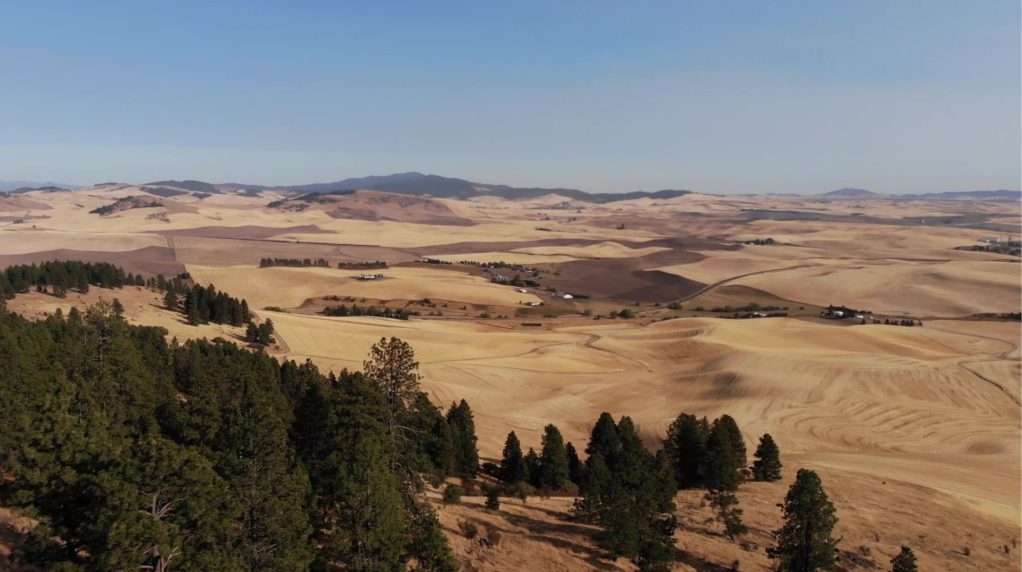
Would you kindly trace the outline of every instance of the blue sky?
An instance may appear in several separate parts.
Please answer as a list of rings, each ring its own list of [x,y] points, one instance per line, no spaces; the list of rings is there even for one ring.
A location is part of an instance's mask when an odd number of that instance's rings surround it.
[[[137,182],[171,178],[274,184],[306,183],[411,170],[521,186],[566,186],[600,192],[681,188],[720,193],[826,191],[849,185],[887,192],[1020,188],[1020,10],[1018,1],[820,1],[452,2],[306,2],[124,1],[61,2],[9,0],[0,11],[0,178],[90,183],[111,180]]]

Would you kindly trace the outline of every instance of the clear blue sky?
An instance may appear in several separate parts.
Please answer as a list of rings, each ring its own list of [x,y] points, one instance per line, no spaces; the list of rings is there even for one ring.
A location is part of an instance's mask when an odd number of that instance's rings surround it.
[[[0,178],[85,183],[179,178],[271,184],[305,183],[410,170],[523,186],[565,186],[597,191],[682,188],[711,192],[820,192],[851,185],[888,193],[1020,187],[1020,9],[1018,0],[782,1],[584,1],[345,2],[83,1],[7,0],[0,15]]]

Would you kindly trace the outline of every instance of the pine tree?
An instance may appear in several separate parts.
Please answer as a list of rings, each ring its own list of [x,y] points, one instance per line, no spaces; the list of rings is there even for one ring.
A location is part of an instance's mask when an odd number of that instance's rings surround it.
[[[391,455],[388,449],[391,442],[386,422],[387,398],[376,384],[358,375],[343,378],[333,384],[313,385],[305,394],[296,413],[295,442],[300,455],[308,468],[316,500],[317,543],[323,547],[316,555],[321,568],[330,569],[343,561],[350,569],[369,571],[403,571],[408,541],[406,516],[398,479],[389,467]]]
[[[540,486],[550,490],[561,490],[569,478],[568,460],[562,435],[556,426],[550,424],[545,426],[540,457],[540,473],[539,480]]]
[[[709,433],[709,425],[706,418],[698,419],[694,415],[682,413],[678,416],[668,429],[664,448],[675,469],[675,477],[678,484],[681,488],[690,488],[702,484],[703,478],[701,471],[706,453],[706,443]]]
[[[455,470],[458,475],[464,478],[473,478],[478,474],[479,465],[473,414],[467,402],[463,398],[458,405],[452,404],[447,416],[447,420],[452,429],[452,437],[454,448]]]
[[[743,436],[735,420],[731,416],[724,414],[714,422],[725,426],[731,438],[732,450],[735,456],[735,460],[739,468],[746,468],[748,464],[747,457],[747,451]]]
[[[370,358],[363,363],[363,375],[378,387],[386,399],[385,417],[390,444],[391,457],[389,464],[392,470],[400,466],[409,451],[409,441],[411,437],[401,423],[401,418],[418,394],[421,376],[418,372],[418,363],[414,358],[414,351],[409,344],[395,337],[389,339],[383,338],[370,349]]]
[[[764,434],[761,438],[754,455],[756,460],[754,461],[752,470],[755,480],[760,481],[775,481],[781,479],[781,470],[782,466],[779,456],[779,449],[770,434]]]
[[[528,483],[533,487],[540,487],[540,482],[541,468],[539,456],[531,446],[524,457],[524,461],[528,475]]]
[[[419,398],[427,402],[422,404],[423,411],[429,405],[429,413],[420,413],[417,417],[424,420],[431,420],[431,425],[427,433],[423,432],[426,437],[423,449],[434,475],[441,479],[453,473],[455,469],[455,454],[452,430],[445,417],[440,410],[428,402],[428,397]]]
[[[521,449],[520,443],[515,433],[512,430],[507,436],[504,447],[500,467],[500,477],[503,482],[510,484],[526,481],[528,480],[528,470]]]
[[[297,465],[284,425],[266,385],[247,372],[239,372],[232,384],[233,392],[221,415],[224,420],[214,445],[218,450],[220,472],[234,491],[241,508],[240,529],[243,538],[242,552],[249,569],[305,570],[312,559],[312,552],[308,540],[313,529],[303,505],[312,492],[307,473]]]
[[[818,475],[812,470],[800,469],[786,496],[783,507],[784,523],[774,534],[776,545],[768,549],[768,556],[778,561],[778,570],[785,572],[807,572],[836,569],[836,547],[839,541],[831,536],[837,520],[834,507],[828,499]]]
[[[707,441],[701,471],[705,485],[708,489],[733,491],[737,489],[739,482],[738,468],[740,466],[733,448],[733,442],[731,433],[726,424],[715,422],[711,428]]]
[[[598,453],[602,455],[605,461],[613,458],[619,453],[621,445],[616,423],[610,413],[603,412],[598,419],[591,433],[590,439],[586,449],[587,455],[591,456]]]
[[[584,465],[579,458],[577,451],[573,444],[570,442],[565,446],[568,463],[569,480],[577,486],[582,486],[584,478]]]
[[[902,545],[900,552],[891,561],[892,566],[891,571],[894,572],[917,572],[918,569],[914,552],[908,547]]]
[[[433,572],[458,572],[459,566],[449,545],[441,524],[434,510],[428,505],[417,506],[409,524],[409,538],[408,553],[418,561],[418,570]]]
[[[635,558],[639,555],[644,544],[655,546],[674,546],[673,534],[674,524],[672,513],[675,507],[673,502],[676,486],[668,475],[659,474],[655,457],[647,451],[631,419],[625,415],[619,422],[617,428],[621,443],[621,455],[612,470],[622,489],[611,504],[609,521],[617,529],[610,531],[616,540],[611,542],[621,554]],[[653,550],[645,554],[643,561],[648,569],[653,569],[673,559],[673,550],[666,554],[668,561],[654,555],[664,555],[662,551]],[[632,522],[626,522],[623,515],[631,515]],[[635,534],[639,540],[635,542]]]
[[[717,518],[724,526],[725,535],[730,539],[734,540],[738,536],[744,534],[748,531],[742,520],[743,511],[738,506],[739,502],[737,497],[732,491],[716,490],[711,490],[706,494],[705,498],[717,513]]]

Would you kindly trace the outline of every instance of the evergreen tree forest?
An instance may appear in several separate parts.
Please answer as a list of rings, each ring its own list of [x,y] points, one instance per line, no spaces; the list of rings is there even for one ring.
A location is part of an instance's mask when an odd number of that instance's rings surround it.
[[[177,310],[183,313],[189,323],[195,325],[209,322],[239,326],[246,324],[251,317],[247,302],[242,299],[234,298],[210,285],[205,287],[196,285],[185,289],[182,297],[178,300],[178,294],[168,289],[165,301],[168,309]]]
[[[0,300],[13,298],[17,293],[27,293],[33,289],[63,298],[71,290],[83,293],[89,292],[90,285],[105,288],[119,288],[130,285],[145,286],[146,282],[142,276],[126,273],[123,269],[112,264],[100,262],[95,263],[76,261],[54,261],[37,264],[10,265],[0,273]]]
[[[403,320],[408,320],[409,316],[414,314],[402,309],[392,309],[388,307],[378,308],[374,306],[359,306],[353,303],[350,307],[343,304],[336,306],[327,306],[320,312],[324,315],[337,317],[358,316],[367,316],[380,317]]]
[[[262,268],[276,266],[299,267],[330,267],[328,260],[320,258],[315,260],[308,258],[303,259],[289,258],[273,258],[268,257],[260,259],[259,267]]]
[[[454,448],[452,431],[435,429],[447,418],[419,391],[413,358],[390,351],[375,352],[365,372],[320,373],[311,363],[279,362],[260,351],[249,351],[222,340],[167,342],[165,329],[128,325],[105,301],[82,312],[75,310],[33,322],[0,310],[0,469],[6,477],[0,484],[0,501],[38,520],[23,557],[41,568],[74,571],[105,570],[404,570],[411,559],[427,570],[457,569],[435,514],[421,498],[419,475],[447,471],[451,466],[443,452]],[[391,379],[405,380],[399,391],[391,391]],[[457,410],[470,414],[464,401]]]
[[[168,279],[161,275],[146,279],[142,275],[125,272],[123,268],[105,262],[55,261],[38,264],[11,265],[0,272],[0,304],[20,293],[28,293],[31,289],[64,298],[70,290],[86,294],[92,286],[111,289],[127,286],[144,286],[165,292],[164,306],[172,310],[181,312],[192,325],[213,322],[241,326],[251,318],[247,302],[218,291],[211,285],[204,287],[198,285],[188,286],[181,276]]]

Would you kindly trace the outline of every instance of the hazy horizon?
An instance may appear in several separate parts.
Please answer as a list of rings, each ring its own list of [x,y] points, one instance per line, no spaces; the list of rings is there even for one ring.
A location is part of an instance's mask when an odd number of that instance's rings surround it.
[[[295,185],[414,170],[486,183],[615,192],[672,188],[719,194],[776,193],[815,194],[850,186],[887,194],[1019,188],[1022,169],[1019,4],[1008,0],[969,5],[952,2],[731,4],[654,2],[635,5],[525,2],[484,8],[469,2],[343,6],[325,2],[250,3],[242,7],[194,2],[153,5],[110,1],[86,4],[14,2],[0,24],[0,134],[0,179],[90,184],[110,180],[141,182],[180,178],[265,185]]]

